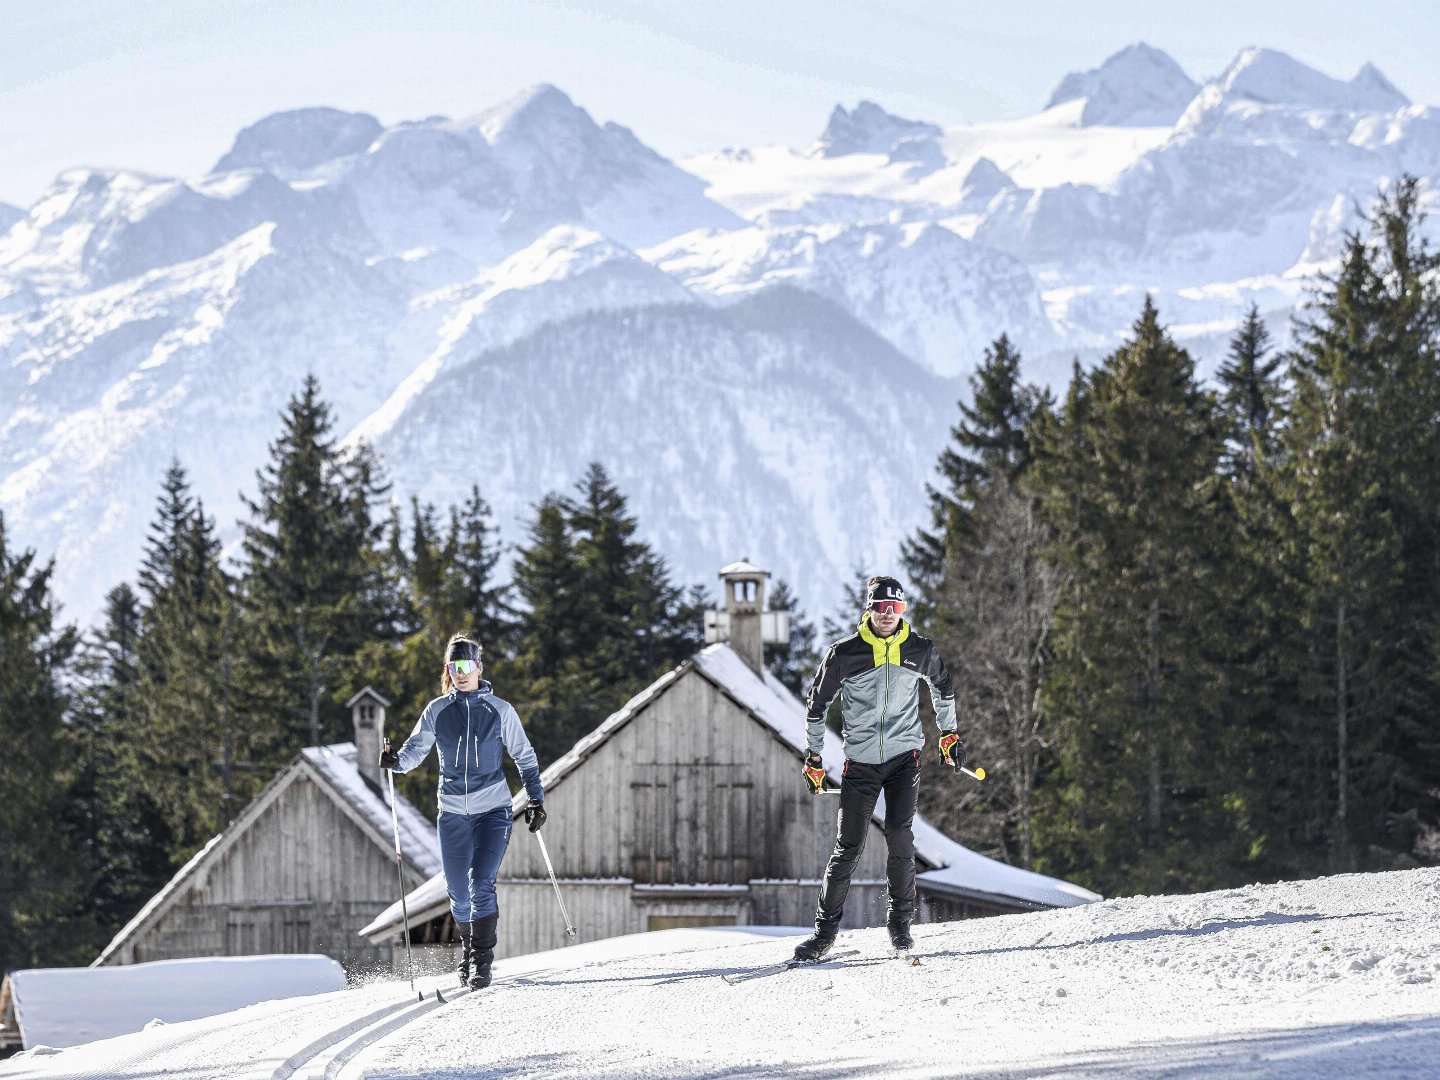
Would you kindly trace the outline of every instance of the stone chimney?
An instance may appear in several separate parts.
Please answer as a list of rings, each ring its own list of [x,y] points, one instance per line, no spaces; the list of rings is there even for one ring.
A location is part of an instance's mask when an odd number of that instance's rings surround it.
[[[354,741],[357,752],[356,769],[364,779],[382,793],[386,790],[378,761],[385,729],[385,711],[390,703],[368,685],[346,702],[351,709],[354,732]]]
[[[724,583],[724,610],[705,612],[705,639],[707,643],[726,642],[754,672],[762,675],[764,668],[764,645],[789,642],[789,614],[785,612],[766,612],[765,607],[766,580],[771,574],[743,559],[721,569],[718,576]]]

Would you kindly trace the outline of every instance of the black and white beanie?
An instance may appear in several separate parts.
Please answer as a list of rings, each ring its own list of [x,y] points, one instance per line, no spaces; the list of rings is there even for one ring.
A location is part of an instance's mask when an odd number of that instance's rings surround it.
[[[905,602],[905,596],[903,588],[897,579],[887,576],[878,576],[870,579],[867,583],[867,589],[865,605],[868,610],[878,601],[896,601]]]

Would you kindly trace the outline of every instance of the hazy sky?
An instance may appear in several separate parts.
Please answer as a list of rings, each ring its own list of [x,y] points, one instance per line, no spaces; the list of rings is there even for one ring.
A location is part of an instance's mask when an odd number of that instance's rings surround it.
[[[0,0],[0,200],[29,206],[59,171],[72,166],[123,167],[172,176],[202,174],[226,151],[238,129],[279,110],[320,104],[372,113],[386,124],[438,114],[465,117],[538,82],[556,83],[598,120],[621,122],[661,153],[674,157],[729,145],[810,144],[834,106],[871,98],[897,114],[944,124],[1021,116],[1037,111],[1066,72],[1094,67],[1115,51],[1140,39],[1167,51],[1198,81],[1218,72],[1236,51],[1253,43],[1278,48],[1329,74],[1348,79],[1370,59],[1412,100],[1440,105],[1440,3],[1435,0],[1214,0],[971,1],[965,0],[626,0],[533,2],[487,0]]]

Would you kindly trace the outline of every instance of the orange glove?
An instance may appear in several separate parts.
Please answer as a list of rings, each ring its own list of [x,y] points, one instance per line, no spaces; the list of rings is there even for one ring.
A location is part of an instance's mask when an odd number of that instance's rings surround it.
[[[826,772],[820,757],[812,753],[807,755],[803,770],[803,774],[812,795],[817,795],[825,789]]]
[[[965,747],[955,732],[949,732],[941,735],[938,745],[941,761],[957,771],[963,767],[965,760]]]

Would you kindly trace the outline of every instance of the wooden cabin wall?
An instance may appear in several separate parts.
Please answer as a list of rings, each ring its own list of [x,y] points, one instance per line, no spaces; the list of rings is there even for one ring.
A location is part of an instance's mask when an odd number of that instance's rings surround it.
[[[839,800],[806,792],[796,753],[701,675],[691,669],[600,746],[545,796],[549,819],[543,832],[568,906],[583,941],[648,930],[652,916],[658,920],[734,916],[737,923],[807,926],[812,923],[820,878],[833,846]],[[518,822],[500,873],[500,956],[563,946],[563,924],[537,843]],[[846,908],[845,929],[884,923],[886,845],[881,829],[872,823]],[[651,892],[647,886],[747,885],[744,894]]]
[[[396,899],[397,882],[394,862],[316,782],[302,771],[211,863],[182,885],[183,895],[160,917],[133,939],[109,962],[119,964],[197,956],[226,956],[277,953],[320,953],[334,958],[354,974],[390,967],[390,945],[371,945],[355,932]],[[407,887],[414,888],[423,879],[407,866]]]
[[[754,878],[813,878],[821,875],[833,843],[839,800],[806,793],[796,753],[692,669],[596,750],[546,797],[550,818],[545,834],[556,873],[568,878],[629,878],[639,883],[744,883]],[[506,879],[544,878],[546,871],[537,846],[518,827],[500,874]],[[874,825],[855,872],[857,878],[884,878],[885,846],[879,827]]]

